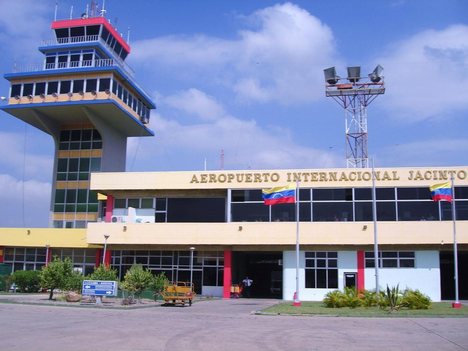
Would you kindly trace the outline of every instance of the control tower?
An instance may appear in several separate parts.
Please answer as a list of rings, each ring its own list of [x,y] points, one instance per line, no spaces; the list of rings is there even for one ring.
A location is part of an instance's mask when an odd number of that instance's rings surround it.
[[[135,83],[133,70],[124,62],[130,51],[130,46],[104,16],[83,14],[79,19],[53,20],[51,27],[55,38],[43,42],[38,50],[45,56],[42,63],[17,68],[4,76],[11,84],[7,105],[0,107],[4,111],[52,136],[55,143],[55,151],[51,203],[51,226],[58,228],[81,228],[98,219],[98,201],[96,192],[89,190],[90,172],[125,171],[127,137],[154,136],[153,132],[147,128],[151,109],[156,109],[150,97]]]

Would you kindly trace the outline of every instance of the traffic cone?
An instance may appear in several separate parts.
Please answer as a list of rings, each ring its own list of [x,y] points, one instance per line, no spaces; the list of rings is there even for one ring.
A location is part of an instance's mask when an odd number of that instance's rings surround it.
[[[297,296],[297,292],[294,292],[293,299],[293,306],[297,307],[301,306],[301,302],[298,300]]]

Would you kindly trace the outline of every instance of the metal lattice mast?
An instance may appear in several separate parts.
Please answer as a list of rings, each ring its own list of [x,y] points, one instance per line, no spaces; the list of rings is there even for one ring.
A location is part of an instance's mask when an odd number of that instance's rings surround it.
[[[332,97],[344,110],[345,116],[346,156],[346,164],[348,168],[369,168],[368,149],[368,135],[367,108],[372,101],[380,94],[384,94],[385,90],[383,78],[380,74],[382,70],[381,66],[377,66],[373,73],[370,74],[368,79],[360,77],[360,67],[349,67],[346,82],[336,75],[334,67],[325,70],[325,78],[327,82],[326,89],[326,97]]]

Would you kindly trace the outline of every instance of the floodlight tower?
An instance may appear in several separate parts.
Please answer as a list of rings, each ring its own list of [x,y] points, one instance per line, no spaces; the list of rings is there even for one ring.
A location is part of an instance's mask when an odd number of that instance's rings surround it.
[[[348,77],[344,80],[336,74],[335,67],[331,67],[324,70],[326,85],[325,89],[327,97],[332,97],[345,110],[346,155],[347,168],[369,168],[367,141],[368,141],[367,120],[367,108],[371,102],[375,100],[378,95],[386,93],[382,73],[384,67],[377,65],[373,72],[366,77],[361,77],[359,66],[347,67]]]

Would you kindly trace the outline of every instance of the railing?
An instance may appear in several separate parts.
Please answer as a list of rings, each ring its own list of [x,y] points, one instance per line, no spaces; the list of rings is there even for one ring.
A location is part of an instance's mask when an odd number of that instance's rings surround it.
[[[70,37],[60,38],[55,38],[47,40],[42,40],[42,46],[46,46],[65,45],[73,43],[84,43],[99,42],[105,46],[113,53],[115,53],[114,49],[101,37],[98,35],[91,35],[87,36]],[[116,62],[115,66],[119,66],[128,74],[134,78],[135,73],[133,69],[120,58],[115,54],[115,62]],[[68,67],[56,67],[59,68],[70,68]],[[83,67],[85,66],[75,66],[78,67]],[[86,66],[87,67],[91,66]]]
[[[42,46],[47,46],[58,45],[74,43],[95,42],[99,40],[99,36],[97,35],[89,35],[87,36],[68,37],[60,38],[55,38],[47,40],[43,40],[42,42]]]
[[[119,67],[121,68],[132,77],[134,76],[133,70],[127,65],[123,65],[120,61],[113,59],[100,59],[96,60],[89,60],[75,61],[54,63],[38,64],[30,64],[24,65],[14,66],[13,73],[24,72],[36,72],[46,70],[60,69],[77,68],[104,67]]]

